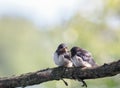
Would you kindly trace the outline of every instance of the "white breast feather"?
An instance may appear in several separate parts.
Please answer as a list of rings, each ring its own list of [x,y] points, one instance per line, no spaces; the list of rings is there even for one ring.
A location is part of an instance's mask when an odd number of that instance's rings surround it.
[[[88,62],[84,61],[83,60],[81,57],[75,55],[72,59],[73,64],[77,67],[83,66],[87,67],[91,67],[91,66]]]
[[[69,60],[64,58],[64,54],[58,56],[58,54],[56,53],[54,53],[54,57],[53,58],[56,65],[61,66],[72,67],[72,62]]]
[[[82,58],[79,57],[75,55],[72,59],[73,64],[77,67],[84,65],[82,64],[83,62]]]

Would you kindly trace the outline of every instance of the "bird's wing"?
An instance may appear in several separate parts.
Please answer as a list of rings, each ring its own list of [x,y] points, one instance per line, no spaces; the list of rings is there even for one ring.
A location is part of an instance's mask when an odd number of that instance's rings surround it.
[[[77,56],[76,58],[77,62],[79,65],[79,66],[88,67],[92,67],[92,65],[88,62],[83,60],[81,57]]]
[[[98,66],[92,57],[89,61],[89,63],[93,66]]]
[[[65,53],[64,54],[64,58],[69,59],[67,60],[71,60],[71,56],[69,51]]]
[[[83,62],[84,62],[82,58],[76,55],[73,57],[72,56],[72,61],[75,67],[83,66]]]
[[[97,65],[96,64],[94,60],[93,59],[92,54],[88,51],[84,49],[80,49],[77,53],[77,56],[81,57],[83,60],[84,61],[85,61],[93,66]]]
[[[78,50],[77,55],[81,57],[84,61],[90,61],[88,60],[92,58],[92,54],[86,50],[84,49],[79,49],[79,52]]]
[[[64,59],[65,58],[69,60],[71,60],[71,59],[70,55],[64,55]]]

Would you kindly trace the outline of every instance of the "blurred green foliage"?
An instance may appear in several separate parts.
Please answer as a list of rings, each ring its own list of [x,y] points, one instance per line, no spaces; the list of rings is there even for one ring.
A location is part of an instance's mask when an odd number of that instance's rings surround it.
[[[120,57],[120,27],[119,27],[115,29],[111,29],[104,21],[105,16],[106,18],[106,12],[107,11],[108,12],[111,10],[113,10],[119,14],[120,8],[119,10],[119,5],[120,1],[118,0],[107,0],[106,3],[106,10],[101,13],[102,14],[100,18],[101,22],[99,23],[93,22],[88,19],[83,17],[78,13],[68,22],[65,23],[58,26],[47,28],[50,30],[44,30],[43,28],[39,28],[34,25],[30,22],[22,18],[18,18],[2,17],[0,20],[0,77],[5,76],[18,75],[24,73],[30,72],[50,67],[55,67],[55,65],[52,59],[53,54],[59,44],[63,42],[67,43],[70,49],[73,46],[78,46],[86,49],[92,53],[95,60],[99,65],[113,61],[118,60]],[[87,81],[89,88],[119,88],[120,86],[119,82],[120,80],[120,76],[118,75],[113,77],[100,79],[88,80]],[[66,87],[63,83],[62,81],[52,81],[50,82],[44,83],[38,86],[38,87],[43,88],[53,88]],[[70,88],[78,88],[82,85],[79,82],[71,80],[67,80],[68,83]]]

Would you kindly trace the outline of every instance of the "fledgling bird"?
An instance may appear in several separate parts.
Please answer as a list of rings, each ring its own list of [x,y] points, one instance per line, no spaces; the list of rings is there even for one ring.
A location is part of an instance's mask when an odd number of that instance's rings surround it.
[[[72,67],[73,65],[72,61],[71,60],[71,56],[66,44],[62,43],[57,47],[57,49],[54,54],[54,57],[53,58],[56,65],[66,67]],[[65,80],[61,79],[65,84],[67,87],[68,85],[68,84]],[[64,72],[66,69],[65,67]]]
[[[94,60],[93,59],[92,54],[86,50],[79,47],[75,47],[77,46],[73,47],[70,51],[71,51],[71,57],[74,67],[83,67],[84,68],[89,67],[93,67],[97,66]],[[80,81],[84,84],[82,86],[88,87],[87,86],[86,82],[82,79],[81,78],[77,78],[79,82]]]
[[[73,47],[70,51],[71,51],[71,56],[73,64],[75,67],[96,67],[97,65],[93,59],[92,54],[86,50],[79,47],[75,47],[77,46]]]
[[[66,44],[62,43],[57,47],[57,49],[54,54],[54,57],[53,58],[56,65],[61,66],[68,67],[72,67],[73,66],[73,62],[72,64],[70,53],[68,49]]]

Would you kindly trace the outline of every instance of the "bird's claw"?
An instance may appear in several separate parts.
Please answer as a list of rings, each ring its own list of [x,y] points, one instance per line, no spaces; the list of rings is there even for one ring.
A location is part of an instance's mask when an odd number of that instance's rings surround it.
[[[82,84],[83,82],[82,87],[86,87],[87,88],[87,85],[85,81],[83,80],[81,80]]]
[[[67,87],[68,85],[68,84],[63,78],[62,80]]]

